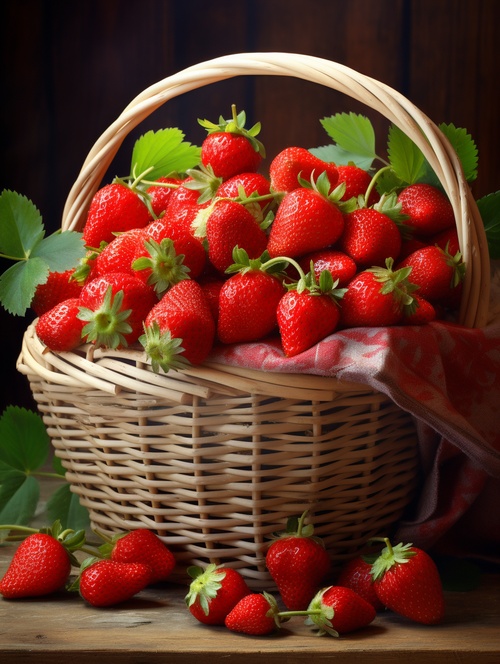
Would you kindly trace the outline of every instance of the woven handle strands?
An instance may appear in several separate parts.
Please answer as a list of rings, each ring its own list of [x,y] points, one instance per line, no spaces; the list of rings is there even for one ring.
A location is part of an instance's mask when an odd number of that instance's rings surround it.
[[[149,115],[169,100],[192,90],[237,76],[258,75],[289,76],[316,83],[340,92],[375,110],[397,126],[420,148],[439,179],[453,206],[461,250],[467,266],[459,321],[469,327],[482,327],[487,323],[489,300],[490,276],[489,253],[483,224],[475,201],[465,178],[459,159],[446,137],[432,121],[405,97],[385,84],[332,61],[308,55],[269,52],[228,55],[195,65],[166,78],[147,88],[131,101],[116,120],[110,125],[92,147],[68,196],[63,213],[62,228],[81,230],[91,200],[126,136]]]

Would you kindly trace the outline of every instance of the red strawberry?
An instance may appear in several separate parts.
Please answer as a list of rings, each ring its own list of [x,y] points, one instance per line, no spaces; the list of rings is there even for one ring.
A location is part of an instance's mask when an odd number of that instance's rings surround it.
[[[339,586],[331,586],[320,590],[310,603],[307,611],[309,616],[305,623],[319,628],[319,634],[329,633],[332,637],[358,630],[369,625],[376,618],[376,610],[371,604],[350,588]]]
[[[401,261],[409,255],[418,249],[422,248],[429,245],[429,242],[425,242],[414,237],[409,237],[407,238],[402,238],[401,250],[399,255],[398,260]]]
[[[326,174],[321,174],[311,188],[307,187],[299,187],[286,194],[280,203],[270,230],[267,248],[271,257],[286,256],[293,258],[301,256],[307,253],[323,249],[335,243],[340,237],[344,228],[344,221],[342,213],[336,204],[338,191],[334,190],[330,195],[330,184]]]
[[[206,275],[201,277],[198,281],[204,293],[210,308],[215,323],[217,326],[219,311],[219,302],[220,292],[226,280],[221,276]]]
[[[404,316],[403,322],[404,324],[417,325],[431,322],[437,318],[438,314],[434,305],[422,297],[417,292],[413,294],[413,296],[416,306],[414,311]]]
[[[208,245],[208,257],[210,262],[219,272],[224,273],[233,262],[232,257],[233,251],[236,246],[245,250],[251,259],[260,257],[266,248],[267,244],[267,234],[260,226],[249,210],[241,203],[225,199],[220,199],[215,202],[206,220],[206,237]]]
[[[86,245],[94,248],[99,247],[101,242],[110,242],[113,238],[115,233],[145,226],[151,219],[150,212],[142,199],[137,192],[124,184],[114,182],[103,187],[97,191],[92,200],[83,230],[83,239]]]
[[[156,184],[151,185],[146,191],[146,193],[149,197],[151,208],[156,216],[157,217],[164,213],[167,208],[172,192],[182,184],[184,180],[179,178],[165,176],[157,179]]]
[[[49,595],[63,588],[68,580],[71,569],[71,561],[68,552],[60,541],[48,533],[35,533],[30,535],[20,544],[15,553],[4,576],[0,581],[0,594],[9,599],[28,597],[35,597]]]
[[[103,247],[95,259],[94,270],[94,278],[98,276],[102,276],[112,272],[117,272],[133,274],[132,264],[141,248],[143,249],[146,238],[144,228],[137,228],[119,234]]]
[[[435,245],[418,249],[399,263],[398,268],[411,268],[411,281],[419,286],[418,294],[432,303],[437,302],[445,303],[453,298],[462,283],[465,273],[465,265],[459,252],[453,255]]]
[[[457,228],[454,226],[429,238],[428,244],[436,245],[445,250],[451,255],[453,256],[460,252],[460,246],[458,236]]]
[[[402,213],[406,215],[405,225],[421,236],[429,236],[449,228],[455,224],[454,213],[452,206],[445,194],[430,184],[419,183],[408,186],[399,193],[398,200],[401,205]]]
[[[149,312],[158,301],[153,289],[136,276],[120,272],[111,272],[92,280],[83,287],[80,300],[82,307],[79,314],[79,318],[87,323],[83,329],[83,333],[90,342],[110,348],[116,348],[130,345],[136,342],[143,329],[143,322]]]
[[[407,280],[411,271],[410,267],[395,271],[392,270],[392,259],[387,259],[386,268],[374,267],[359,273],[349,283],[342,299],[340,316],[341,324],[346,327],[371,326],[385,326],[398,324],[402,322],[405,313],[412,313],[415,307],[413,293],[416,287]]]
[[[305,610],[315,594],[319,589],[330,569],[330,559],[322,541],[313,535],[314,530],[312,525],[304,526],[304,522],[307,512],[304,512],[300,518],[292,518],[288,520],[286,531],[278,536],[271,544],[266,554],[266,566],[277,586],[285,606],[291,610]]]
[[[51,309],[57,304],[65,300],[79,297],[82,286],[77,280],[72,278],[75,272],[74,268],[63,272],[50,272],[46,282],[37,286],[33,299],[31,303],[31,307],[37,316],[40,316]]]
[[[249,173],[241,173],[230,178],[222,183],[217,191],[217,195],[220,199],[224,197],[231,198],[238,198],[243,193],[243,198],[248,198],[252,196],[263,197],[263,200],[259,201],[259,207],[264,208],[274,199],[270,194],[270,183],[268,179],[260,173],[254,172]]]
[[[349,588],[371,604],[377,612],[384,607],[377,595],[373,584],[372,569],[372,564],[376,556],[366,556],[358,555],[343,565],[337,578],[336,585]]]
[[[260,131],[260,124],[258,123],[249,129],[245,129],[246,115],[244,110],[237,114],[234,104],[232,110],[232,117],[229,121],[219,117],[219,124],[215,124],[207,120],[199,120],[199,122],[209,133],[202,143],[201,148],[201,162],[206,167],[210,166],[216,177],[220,177],[226,180],[238,174],[246,172],[256,172],[265,154],[264,146],[256,137]]]
[[[373,208],[358,208],[344,215],[345,226],[339,245],[340,249],[351,257],[359,267],[363,268],[371,266],[384,265],[387,258],[397,259],[401,250],[402,239],[397,223],[386,214]]]
[[[201,623],[211,625],[223,625],[227,615],[242,598],[250,594],[250,590],[245,580],[237,570],[221,565],[210,564],[204,571],[198,567],[192,567],[187,570],[192,579],[185,600],[191,614]]]
[[[186,279],[172,286],[146,316],[144,324],[145,333],[138,339],[151,359],[153,370],[158,372],[160,367],[166,372],[170,369],[185,366],[186,362],[196,365],[204,361],[212,348],[215,336],[215,324],[207,301],[200,285],[194,280]]]
[[[330,334],[335,330],[339,322],[340,312],[337,302],[343,294],[343,289],[336,289],[337,284],[333,280],[331,274],[325,270],[321,275],[318,283],[312,273],[303,276],[297,283],[287,284],[288,291],[280,299],[277,310],[277,318],[283,351],[287,357],[292,357],[310,348]]]
[[[315,277],[319,279],[322,271],[327,270],[331,273],[334,281],[338,280],[338,286],[343,287],[353,278],[357,271],[357,266],[353,259],[346,254],[340,251],[332,249],[325,249],[307,254],[297,261],[304,272],[309,272],[312,260]]]
[[[345,192],[341,200],[346,201],[353,197],[357,198],[365,195],[372,181],[372,177],[369,172],[353,164],[346,165],[337,165],[338,177],[338,184],[345,183]],[[380,197],[377,191],[373,188],[365,205],[370,206],[376,203]]]
[[[79,582],[79,591],[82,598],[95,607],[104,607],[113,606],[124,602],[132,598],[149,584],[151,579],[151,570],[148,565],[141,563],[124,563],[106,559],[96,561],[84,568],[80,575]]]
[[[392,548],[389,539],[385,539],[386,546],[373,564],[372,569],[375,590],[380,600],[384,606],[397,613],[417,622],[430,625],[441,622],[445,612],[445,605],[441,580],[436,565],[430,556],[423,550],[408,544],[400,543]]]
[[[226,344],[253,341],[266,337],[277,328],[277,307],[285,289],[281,279],[272,273],[273,265],[268,267],[260,259],[250,260],[247,253],[241,249],[236,249],[233,255],[236,262],[229,268],[233,273],[221,288],[219,295],[219,309],[217,331],[218,337],[221,342]]]
[[[302,186],[299,179],[310,181],[312,177],[316,181],[322,173],[326,172],[330,187],[330,190],[334,188],[338,181],[338,171],[335,164],[326,162],[313,155],[309,150],[301,147],[292,146],[284,149],[272,160],[269,169],[270,178],[272,189],[276,192],[290,192]]]
[[[149,583],[155,583],[161,581],[165,581],[171,574],[175,566],[175,558],[173,554],[170,550],[156,534],[151,531],[144,529],[138,529],[127,533],[116,536],[112,541],[111,545],[112,547],[110,556],[112,561],[124,563],[142,563],[150,567],[151,575]]]
[[[269,593],[254,593],[247,595],[239,601],[227,616],[225,620],[225,626],[232,631],[249,635],[258,636],[262,636],[270,634],[280,627],[281,620],[276,601]]]
[[[79,318],[81,303],[79,298],[71,298],[56,305],[50,310],[41,315],[35,325],[35,330],[38,337],[48,348],[54,351],[70,351],[77,347],[83,343],[82,334],[85,322]]]

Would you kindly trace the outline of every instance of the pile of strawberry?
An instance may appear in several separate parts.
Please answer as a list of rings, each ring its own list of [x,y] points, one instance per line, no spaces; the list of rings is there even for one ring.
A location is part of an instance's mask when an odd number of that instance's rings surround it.
[[[209,131],[201,146],[199,164],[182,174],[168,173],[149,182],[144,174],[130,182],[118,178],[96,191],[83,229],[86,257],[67,272],[51,272],[46,283],[38,286],[31,305],[38,317],[36,332],[43,343],[54,351],[68,351],[85,342],[116,349],[142,343],[155,371],[202,363],[215,345],[250,342],[278,335],[286,357],[303,352],[336,330],[349,327],[419,324],[449,315],[459,304],[465,267],[460,253],[452,205],[440,189],[425,182],[391,188],[391,192],[379,190],[379,175],[350,163],[344,166],[325,161],[303,147],[286,147],[270,162],[267,176],[262,173],[266,150],[257,137],[261,125],[245,129],[245,114],[234,111],[231,120],[200,121]]]
[[[225,626],[231,631],[258,636],[270,634],[294,617],[301,616],[320,634],[340,635],[362,629],[372,623],[378,612],[386,608],[418,623],[432,625],[442,621],[445,609],[442,586],[437,568],[427,553],[409,544],[393,546],[387,538],[382,539],[386,547],[369,561],[360,554],[345,565],[333,584],[328,585],[331,575],[331,562],[322,540],[314,535],[312,524],[304,525],[306,511],[301,517],[289,519],[286,531],[275,536],[266,551],[266,564],[280,594],[278,601],[271,593],[251,591],[240,572],[229,566],[210,564],[204,569],[194,567],[187,569],[191,579],[185,601],[190,614],[202,624]],[[86,602],[95,607],[115,606],[132,598],[150,585],[167,581],[175,566],[175,556],[155,533],[142,529],[118,534],[91,551],[92,555],[79,564],[74,552],[89,552],[83,531],[63,530],[57,521],[52,528],[31,533],[18,547],[4,576],[0,581],[0,594],[7,599],[46,596],[61,590],[77,591]],[[72,566],[80,567],[76,579],[70,578]]]

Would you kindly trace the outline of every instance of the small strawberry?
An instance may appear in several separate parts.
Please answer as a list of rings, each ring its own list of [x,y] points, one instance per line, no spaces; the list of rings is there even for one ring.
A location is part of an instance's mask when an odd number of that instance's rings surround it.
[[[336,585],[349,588],[367,601],[378,611],[384,608],[375,591],[372,574],[372,564],[377,556],[372,556],[358,555],[343,565],[336,580]]]
[[[103,246],[95,259],[93,277],[102,276],[112,272],[117,272],[133,274],[132,267],[132,263],[136,257],[140,248],[143,248],[146,237],[144,228],[137,228],[121,233],[116,236],[108,243]]]
[[[319,589],[330,569],[330,559],[322,541],[313,535],[314,531],[312,524],[305,526],[304,521],[308,512],[304,512],[300,518],[293,517],[288,520],[286,531],[277,535],[270,545],[266,554],[266,566],[277,586],[285,606],[290,610],[305,610],[311,600]]]
[[[198,279],[198,281],[204,293],[212,314],[216,326],[218,322],[220,292],[226,280],[224,277],[217,275],[204,275]]]
[[[376,618],[376,610],[370,603],[350,588],[339,586],[330,586],[319,591],[312,600],[307,609],[308,617],[305,623],[319,629],[319,635],[327,633],[333,636],[337,636],[359,630],[369,625]]]
[[[93,197],[83,229],[83,240],[88,247],[99,247],[101,242],[110,242],[113,238],[115,233],[145,226],[151,219],[150,213],[145,203],[136,191],[121,182],[116,181],[99,189]]]
[[[404,268],[393,271],[393,259],[386,259],[386,268],[378,267],[369,268],[357,274],[348,285],[341,302],[340,320],[342,325],[346,327],[371,326],[387,326],[401,323],[405,314],[410,314],[414,311],[415,305],[413,293],[417,287],[408,281],[411,268]]]
[[[430,237],[427,244],[436,245],[446,251],[453,256],[460,252],[460,246],[458,236],[458,232],[456,226],[454,226],[448,229]]]
[[[157,179],[156,182],[148,187],[146,194],[149,198],[150,206],[157,218],[164,213],[169,203],[172,192],[183,183],[184,179],[164,176]]]
[[[37,316],[40,316],[64,300],[79,297],[82,286],[77,280],[72,278],[75,272],[74,268],[63,272],[50,272],[46,282],[37,286],[34,296],[31,303],[31,307]]]
[[[88,566],[83,565],[78,584],[81,597],[94,607],[105,607],[114,606],[129,600],[142,590],[148,586],[151,580],[151,570],[148,565],[141,563],[126,563],[105,559],[98,560],[93,559]]]
[[[435,306],[427,300],[422,297],[416,291],[413,295],[415,304],[415,308],[412,312],[405,315],[402,321],[403,324],[418,325],[425,324],[433,321],[439,316]]]
[[[291,258],[299,257],[305,254],[322,249],[334,244],[341,236],[344,229],[344,221],[343,216],[337,204],[340,191],[336,189],[330,193],[330,181],[324,172],[316,181],[312,180],[311,187],[301,186],[286,194],[280,203],[270,229],[267,248],[271,257],[280,256],[287,256]]]
[[[423,183],[416,183],[405,188],[398,194],[398,200],[401,205],[402,214],[408,215],[404,224],[420,236],[429,236],[454,226],[455,222],[454,213],[451,203],[443,192],[432,185]]]
[[[341,200],[346,201],[352,198],[357,198],[365,195],[372,181],[372,177],[369,172],[353,164],[337,165],[338,177],[338,184],[345,183],[345,191]],[[367,206],[371,206],[378,202],[380,197],[376,189],[372,189],[369,195],[369,199],[366,203]]]
[[[251,592],[245,580],[237,570],[221,565],[209,564],[205,570],[195,566],[188,568],[188,572],[192,579],[185,600],[190,613],[201,623],[211,625],[223,625],[226,617],[238,602]]]
[[[61,543],[51,535],[44,533],[34,533],[26,538],[19,546],[14,555],[4,576],[0,581],[0,594],[9,599],[44,596],[51,594],[63,588],[68,580],[71,569],[71,561],[67,551]]]
[[[331,274],[334,281],[338,280],[338,287],[344,287],[354,277],[357,271],[357,266],[353,259],[343,252],[332,249],[325,249],[307,254],[296,260],[305,273],[310,270],[312,260],[315,277],[319,279],[321,274],[324,270],[328,270]]]
[[[82,335],[85,322],[79,318],[81,303],[80,298],[71,298],[61,302],[48,311],[42,314],[35,323],[35,330],[38,337],[50,350],[62,352],[72,350],[83,343]]]
[[[372,572],[375,590],[381,602],[389,609],[416,622],[431,625],[441,622],[445,613],[445,605],[442,585],[438,570],[433,560],[425,551],[410,544],[400,543],[393,547],[388,539],[384,538],[386,545],[379,556],[372,565]]]
[[[225,180],[244,172],[256,172],[265,154],[265,149],[263,145],[256,137],[260,131],[260,123],[256,124],[248,130],[245,128],[246,118],[245,112],[236,113],[236,108],[233,104],[231,120],[225,120],[220,116],[218,125],[207,120],[197,120],[209,133],[203,141],[201,147],[201,162],[206,167],[210,166],[216,177],[220,177]]]
[[[304,148],[295,146],[291,146],[284,149],[275,156],[270,165],[269,170],[270,180],[272,189],[276,192],[289,192],[302,186],[300,180],[312,181],[311,179],[317,180],[321,174],[325,172],[330,186],[328,193],[336,186],[339,177],[337,168],[335,164],[326,162],[313,155],[310,151]]]
[[[281,619],[278,607],[275,599],[269,594],[265,592],[261,593],[251,593],[242,598],[230,612],[225,619],[225,625],[230,631],[256,636],[264,636],[270,634],[278,629],[281,624]]]
[[[344,290],[336,288],[338,284],[334,282],[331,274],[326,270],[321,273],[319,281],[310,271],[307,275],[302,275],[298,282],[286,283],[287,291],[279,301],[277,309],[277,318],[283,351],[287,357],[292,357],[310,348],[336,330],[340,316],[340,310],[337,302],[343,296]]]
[[[150,568],[151,574],[149,583],[156,583],[168,579],[172,572],[176,563],[174,555],[159,537],[151,531],[146,529],[139,529],[125,533],[122,533],[114,537],[108,545],[100,546],[101,552],[110,549],[110,559],[116,562],[125,563],[143,563]]]
[[[273,273],[280,270],[280,264],[272,261],[266,261],[266,251],[261,258],[250,260],[245,250],[237,248],[233,251],[234,264],[227,269],[231,274],[220,289],[217,334],[220,341],[226,344],[254,341],[264,338],[277,328],[277,306],[284,292],[284,287],[281,279]]]
[[[157,372],[161,368],[166,372],[172,368],[181,368],[188,363],[195,365],[200,364],[205,360],[212,348],[215,337],[215,324],[209,306],[199,282],[189,279],[185,279],[171,287],[145,317],[144,333],[139,339],[151,361],[153,370]]]
[[[263,200],[258,201],[259,206],[263,209],[274,199],[270,194],[270,182],[265,176],[257,172],[250,173],[240,173],[224,181],[217,190],[217,197],[222,198],[240,198],[249,199],[256,197]]]

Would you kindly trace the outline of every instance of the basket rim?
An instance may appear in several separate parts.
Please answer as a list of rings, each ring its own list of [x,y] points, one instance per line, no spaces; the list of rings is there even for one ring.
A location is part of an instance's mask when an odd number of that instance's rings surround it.
[[[192,90],[237,76],[256,75],[287,76],[320,84],[345,94],[378,112],[397,126],[417,144],[435,172],[449,198],[454,210],[461,252],[467,267],[458,322],[467,327],[484,327],[488,319],[490,280],[490,262],[485,230],[478,208],[464,174],[459,158],[448,140],[435,123],[407,98],[392,87],[339,63],[320,57],[287,52],[274,51],[230,54],[198,63],[165,78],[146,88],[129,103],[115,121],[104,131],[91,148],[69,193],[64,207],[61,226],[63,230],[81,230],[92,198],[125,138],[143,120],[169,100]]]

